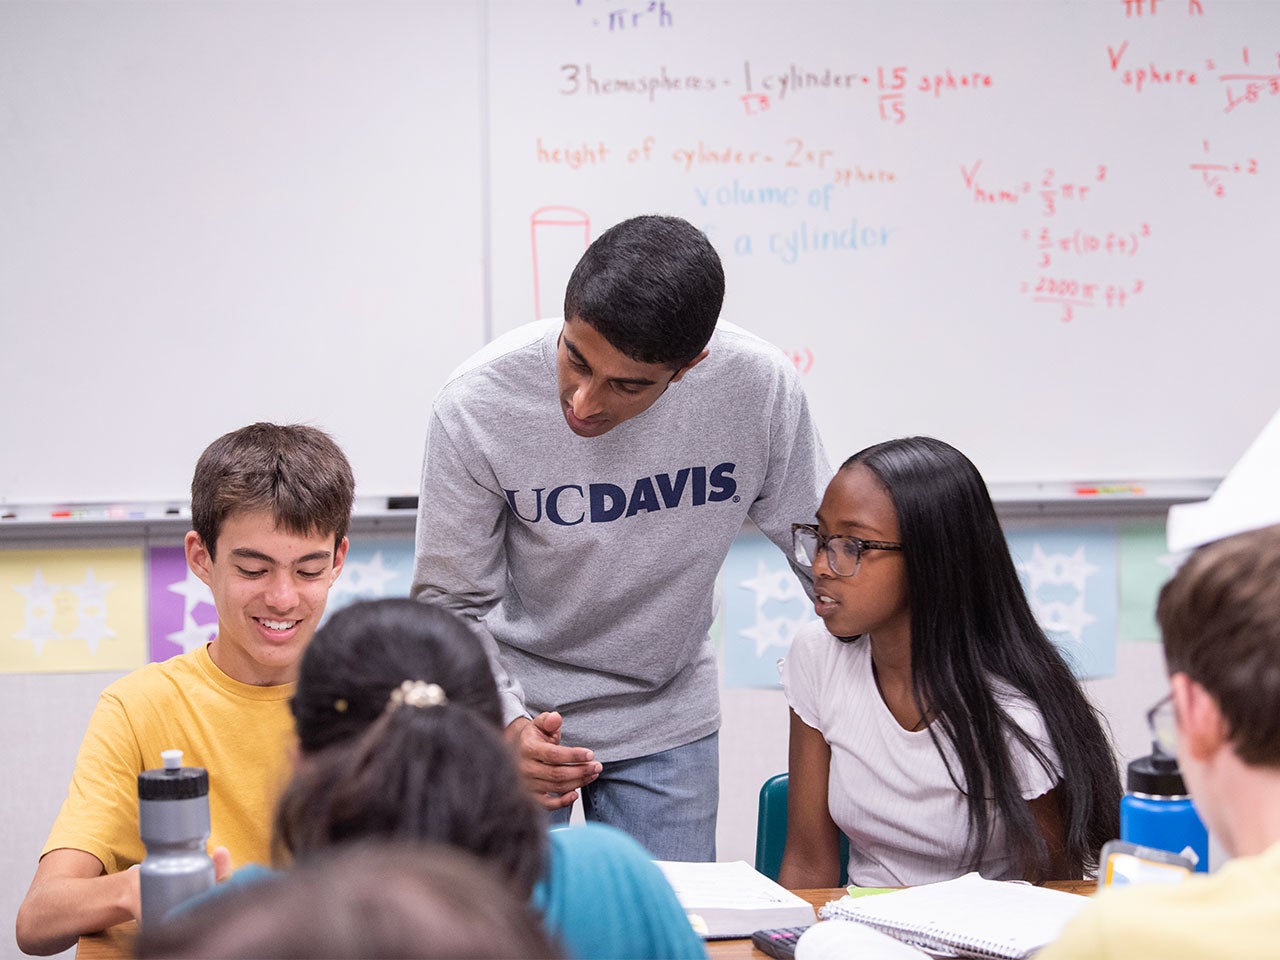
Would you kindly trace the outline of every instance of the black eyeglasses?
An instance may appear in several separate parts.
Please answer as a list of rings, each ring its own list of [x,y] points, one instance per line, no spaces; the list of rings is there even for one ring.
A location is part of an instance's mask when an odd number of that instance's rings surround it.
[[[1147,711],[1146,717],[1152,736],[1153,747],[1159,752],[1169,757],[1176,757],[1177,739],[1176,732],[1177,726],[1171,692],[1163,698]]]
[[[826,550],[828,566],[835,575],[841,577],[853,577],[858,571],[863,553],[868,550],[902,551],[902,543],[874,540],[868,540],[852,536],[841,535],[825,536],[819,533],[818,528],[811,524],[792,524],[793,554],[795,561],[804,568],[811,569],[822,551]]]

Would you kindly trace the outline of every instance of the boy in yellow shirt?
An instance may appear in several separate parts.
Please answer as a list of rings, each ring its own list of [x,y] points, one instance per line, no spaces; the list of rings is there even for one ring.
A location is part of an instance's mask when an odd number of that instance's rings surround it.
[[[211,836],[220,875],[233,863],[268,862],[271,815],[279,788],[287,778],[293,726],[288,707],[300,659],[323,614],[329,590],[342,569],[355,487],[349,462],[330,437],[315,428],[258,423],[220,437],[199,457],[192,484],[192,529],[184,538],[188,566],[211,588],[218,617],[217,635],[209,644],[159,664],[149,664],[111,684],[102,694],[81,747],[70,787],[17,918],[17,942],[25,953],[48,955],[74,946],[79,936],[140,915],[138,865],[145,853],[138,829],[137,773],[161,765],[160,750],[181,748],[185,764],[209,771]]]
[[[1176,730],[1176,753],[1182,773],[1203,821],[1233,859],[1210,876],[1195,876],[1176,885],[1137,886],[1103,892],[1064,929],[1061,938],[1037,954],[1037,960],[1230,957],[1235,960],[1276,957],[1280,935],[1280,525],[1215,541],[1198,549],[1161,592],[1158,610],[1172,692],[1150,714],[1154,731]],[[1160,714],[1172,707],[1171,723],[1159,723]]]

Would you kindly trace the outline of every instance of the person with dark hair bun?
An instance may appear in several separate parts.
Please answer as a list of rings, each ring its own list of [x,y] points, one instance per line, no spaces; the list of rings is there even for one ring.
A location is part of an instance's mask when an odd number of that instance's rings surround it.
[[[317,632],[303,658],[292,704],[301,755],[276,811],[273,865],[303,864],[339,845],[370,839],[447,844],[476,855],[492,867],[520,902],[529,903],[573,958],[702,958],[706,953],[664,875],[635,841],[616,829],[594,824],[548,831],[545,813],[523,786],[502,734],[500,698],[484,647],[469,625],[448,611],[406,598],[358,602],[336,612]],[[261,877],[261,869],[236,873],[237,884]]]
[[[1102,844],[1118,835],[1121,788],[1108,734],[1063,657],[1033,617],[981,474],[959,450],[933,438],[914,437],[877,444],[848,458],[828,487],[813,524],[794,525],[795,559],[813,569],[816,611],[823,622],[801,628],[781,669],[790,712],[788,832],[779,882],[791,887],[833,886],[841,874],[837,839],[841,830],[850,839],[849,880],[864,887],[912,885],[947,879],[975,869],[991,879],[1069,879],[1095,868]]]

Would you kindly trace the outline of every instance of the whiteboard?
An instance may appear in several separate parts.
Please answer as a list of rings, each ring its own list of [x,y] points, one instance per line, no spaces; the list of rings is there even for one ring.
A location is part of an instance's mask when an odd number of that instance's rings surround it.
[[[1280,5],[1259,0],[914,0],[850,2],[523,0],[154,0],[5,0],[0,18],[0,504],[184,499],[194,458],[213,437],[256,419],[311,422],[331,431],[351,456],[362,496],[413,494],[431,399],[451,369],[493,335],[559,309],[565,279],[586,244],[610,224],[645,211],[681,214],[705,229],[723,256],[729,280],[725,317],[775,342],[796,360],[833,460],[892,435],[933,433],[969,452],[992,484],[1220,478],[1280,404],[1280,332],[1269,284],[1280,238]]]
[[[1271,284],[1280,247],[1280,3],[1211,0],[751,2],[499,2],[489,5],[490,102],[495,323],[500,330],[560,309],[564,279],[588,237],[637,212],[676,213],[705,228],[726,263],[726,317],[780,345],[799,365],[830,454],[836,463],[867,444],[906,434],[934,434],[965,450],[993,484],[1221,477],[1280,404],[1280,331]]]
[[[269,2],[6,2],[0,8],[0,395],[3,406],[0,503],[186,500],[194,461],[211,439],[254,420],[312,423],[331,431],[353,461],[359,494],[402,493],[416,489],[430,400],[449,370],[483,343],[481,9],[472,3],[273,0]]]

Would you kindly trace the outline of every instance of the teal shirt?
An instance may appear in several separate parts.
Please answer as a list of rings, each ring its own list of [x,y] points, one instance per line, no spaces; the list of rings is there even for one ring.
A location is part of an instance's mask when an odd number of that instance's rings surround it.
[[[608,958],[703,960],[707,952],[664,875],[638,843],[622,831],[603,824],[590,823],[551,830],[547,871],[532,893],[532,906],[543,916],[546,929],[559,939],[574,960],[604,960]]]

